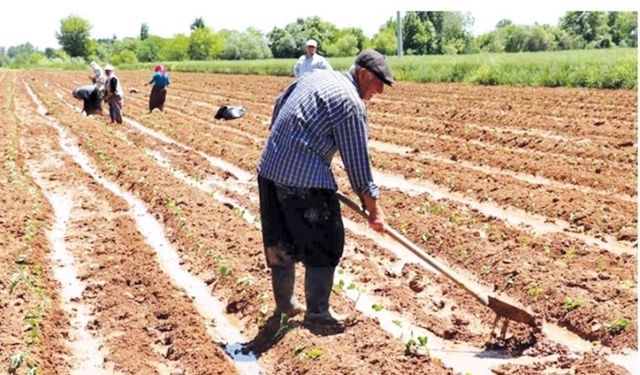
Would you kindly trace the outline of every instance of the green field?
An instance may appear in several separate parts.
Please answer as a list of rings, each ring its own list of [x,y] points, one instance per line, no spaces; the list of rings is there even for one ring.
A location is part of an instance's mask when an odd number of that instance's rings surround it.
[[[389,57],[393,72],[397,80],[419,82],[465,82],[474,84],[561,87],[617,88],[637,89],[637,48],[612,48],[611,49],[579,50],[552,52],[507,53],[462,55],[444,55]],[[185,61],[165,63],[171,71],[247,74],[292,76],[295,59],[271,59],[267,60],[235,61]],[[353,62],[353,58],[332,58],[330,61],[335,70],[347,70]],[[140,63],[120,66],[119,69],[148,69],[151,73],[154,63]],[[80,68],[76,66],[64,68]]]

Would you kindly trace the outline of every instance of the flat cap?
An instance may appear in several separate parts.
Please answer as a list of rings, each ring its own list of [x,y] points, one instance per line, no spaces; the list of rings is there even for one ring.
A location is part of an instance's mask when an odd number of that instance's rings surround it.
[[[364,50],[356,57],[355,64],[367,69],[376,75],[381,81],[390,86],[394,83],[394,81],[390,66],[384,55],[374,50]]]

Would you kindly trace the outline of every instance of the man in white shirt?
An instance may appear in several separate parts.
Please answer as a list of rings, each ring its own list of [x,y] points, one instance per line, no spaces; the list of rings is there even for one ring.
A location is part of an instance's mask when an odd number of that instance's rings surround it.
[[[298,60],[294,68],[295,77],[298,78],[316,69],[324,69],[333,70],[330,64],[325,58],[321,56],[316,53],[317,46],[317,42],[313,39],[309,39],[306,43],[306,54],[301,56]]]

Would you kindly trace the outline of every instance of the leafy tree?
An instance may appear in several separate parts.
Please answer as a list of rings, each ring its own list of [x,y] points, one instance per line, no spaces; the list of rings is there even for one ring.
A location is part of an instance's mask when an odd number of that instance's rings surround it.
[[[345,34],[339,38],[336,42],[329,44],[325,47],[326,49],[327,56],[356,56],[359,50],[358,47],[358,40],[356,36],[348,34]]]
[[[194,22],[190,25],[190,29],[193,31],[194,30],[207,28],[202,17],[199,17],[194,20]]]
[[[383,54],[388,55],[395,55],[397,52],[396,27],[397,24],[395,20],[389,19],[386,24],[380,27],[378,34],[374,35],[372,39],[372,48]]]
[[[502,19],[495,25],[496,29],[498,29],[502,28],[506,26],[513,25],[513,23],[511,20],[507,19]]]
[[[499,30],[495,30],[482,34],[475,38],[475,44],[478,49],[482,52],[494,53],[505,52],[505,46],[503,38],[504,33],[500,33]]]
[[[137,58],[134,52],[130,50],[123,50],[123,51],[113,54],[110,59],[111,63],[115,65],[128,64],[132,64],[138,62]]]
[[[69,57],[64,51],[60,49],[55,49],[49,47],[45,49],[44,54],[47,59],[56,59],[67,60],[70,58]]]
[[[403,46],[404,50],[407,55],[419,55],[426,54],[435,49],[435,30],[433,25],[429,20],[425,21],[422,20],[418,12],[407,12],[404,17],[402,28],[403,30]]]
[[[337,39],[338,28],[331,23],[324,21],[316,16],[303,19],[298,19],[296,22],[297,25],[293,27],[293,30],[299,30],[299,34],[295,37],[298,43],[298,54],[303,54],[307,51],[304,44],[309,37],[317,40],[319,44],[318,48],[319,52],[323,52],[324,47]]]
[[[366,49],[365,47],[368,41],[368,39],[364,33],[360,28],[349,27],[344,29],[340,30],[338,39],[346,35],[350,35],[356,37],[356,45],[357,51],[360,51]]]
[[[161,48],[158,55],[158,60],[163,61],[180,61],[187,60],[189,56],[188,54],[189,44],[189,38],[183,34],[179,34],[167,40]]]
[[[472,38],[470,32],[466,29],[473,24],[473,20],[469,13],[453,12],[442,12],[441,30],[436,28],[437,35],[441,40],[441,42],[437,44],[441,45],[441,49],[440,53],[454,54],[461,53],[467,53],[470,51],[472,43]]]
[[[637,17],[637,12],[609,12],[608,17],[608,24],[610,27],[612,42],[619,46],[637,47],[637,28],[638,24]]]
[[[319,44],[317,52],[326,53],[325,48],[337,40],[339,31],[336,26],[328,22],[321,20],[318,16],[306,18],[299,18],[294,22],[286,25],[284,29],[275,28],[266,35],[272,52],[274,57],[297,57],[305,53],[305,41],[310,38],[317,40]]]
[[[166,42],[163,38],[156,36],[151,36],[144,40],[139,43],[135,52],[139,62],[149,62],[158,61],[159,59],[160,52]]]
[[[88,21],[74,15],[70,15],[60,21],[60,31],[55,33],[58,41],[64,51],[72,57],[87,57],[89,54],[89,46],[91,25]]]
[[[554,40],[552,35],[548,34],[546,30],[542,26],[537,25],[527,27],[528,34],[525,46],[525,51],[529,51],[533,52],[538,51],[543,51],[553,49]]]
[[[560,19],[560,28],[564,30],[569,34],[578,37],[584,41],[584,45],[597,48],[608,47],[611,42],[611,38],[609,31],[608,19],[605,12],[576,11],[566,12],[564,16]]]
[[[9,59],[7,55],[4,47],[0,47],[0,67],[3,67],[9,65]]]
[[[28,56],[37,52],[37,50],[34,46],[27,42],[23,44],[16,46],[9,47],[7,51],[7,55],[9,59],[14,59],[20,56]]]
[[[221,55],[222,59],[233,60],[261,59],[270,58],[272,57],[271,52],[262,33],[258,30],[254,28],[248,28],[245,32],[231,31],[225,30],[220,32],[223,40],[224,48]]]
[[[140,40],[146,40],[149,36],[149,28],[147,24],[146,23],[142,23],[140,31]]]
[[[297,45],[296,41],[289,31],[279,28],[275,27],[272,31],[267,34],[267,36],[272,54],[275,58],[286,58],[295,57],[297,52]]]
[[[189,40],[188,54],[190,59],[195,60],[207,60],[219,57],[223,49],[223,45],[222,38],[218,35],[214,34],[210,29],[205,27],[206,28],[198,28],[192,31]]]

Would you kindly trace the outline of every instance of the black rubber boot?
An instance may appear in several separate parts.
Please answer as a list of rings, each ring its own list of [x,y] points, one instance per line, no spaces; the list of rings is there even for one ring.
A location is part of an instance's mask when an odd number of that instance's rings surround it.
[[[283,313],[290,317],[294,316],[305,311],[304,306],[297,302],[293,295],[295,282],[295,268],[293,264],[286,266],[275,266],[271,267],[272,277],[272,287],[276,304],[276,314],[281,314]]]
[[[345,315],[339,315],[331,312],[329,308],[329,300],[333,285],[333,280],[335,267],[307,267],[305,275],[305,294],[307,306],[307,310],[305,314],[304,323],[310,325],[339,325],[348,317]]]

